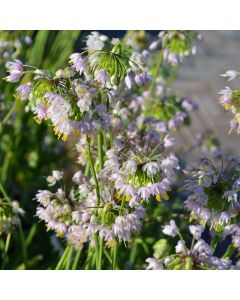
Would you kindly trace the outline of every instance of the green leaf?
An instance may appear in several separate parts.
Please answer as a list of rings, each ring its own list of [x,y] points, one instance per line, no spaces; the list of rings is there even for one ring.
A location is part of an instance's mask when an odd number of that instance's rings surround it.
[[[160,240],[156,242],[153,246],[154,252],[154,256],[156,259],[160,259],[170,254],[171,248],[168,243],[169,242],[165,239],[160,239]]]

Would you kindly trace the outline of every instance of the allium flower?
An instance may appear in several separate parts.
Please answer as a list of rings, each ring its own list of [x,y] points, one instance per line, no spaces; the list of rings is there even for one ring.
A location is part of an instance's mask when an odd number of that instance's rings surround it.
[[[6,77],[6,81],[14,83],[19,81],[22,75],[22,74],[18,72],[13,72],[15,73],[9,73],[11,74]]]
[[[104,46],[104,42],[108,39],[107,36],[103,35],[101,35],[97,32],[93,32],[87,37],[87,41],[86,43],[89,50],[101,50]]]
[[[148,264],[147,270],[163,270],[163,266],[162,263],[160,263],[157,259],[153,258],[147,258],[146,261]]]
[[[144,72],[140,74],[135,76],[135,82],[140,86],[146,85],[150,82],[152,78],[147,72]]]
[[[166,123],[160,120],[157,120],[156,125],[155,123],[155,128],[158,132],[162,133],[166,133],[167,132],[167,128]],[[165,140],[166,139],[170,136],[165,136]]]
[[[197,254],[196,253],[201,255],[205,254],[206,255],[211,255],[213,254],[213,250],[211,248],[204,240],[200,239],[200,241],[199,239],[195,245],[194,244],[193,251],[192,249],[193,254]]]
[[[149,49],[150,50],[156,50],[158,48],[159,42],[160,41],[154,41],[150,44]]]
[[[100,82],[103,88],[105,86],[108,81],[109,83],[109,78],[105,70],[100,70],[97,75],[96,74],[95,80]]]
[[[204,227],[200,225],[190,225],[189,228],[190,233],[191,233],[196,240],[199,240],[200,239],[202,234],[204,230]]]
[[[72,113],[72,109],[70,104],[63,99],[64,98],[59,95],[51,92],[47,92],[45,96],[47,101],[49,105],[47,112],[47,116],[52,122],[54,126],[54,129],[55,133],[64,140],[66,140],[73,130],[73,126],[72,122],[69,118],[69,117]]]
[[[29,84],[24,84],[26,85],[22,85],[17,88],[16,91],[20,96],[21,101],[22,100],[24,100],[28,99],[29,94],[31,90],[31,85]]]
[[[52,194],[50,191],[46,190],[39,190],[37,194],[36,195],[36,199],[39,203],[45,207],[49,205],[50,203],[50,201]]]
[[[33,109],[33,113],[37,115],[36,116],[37,121],[41,122],[42,120],[47,118],[48,106],[40,104],[38,105],[34,108]]]
[[[70,63],[71,63],[73,68],[81,75],[86,68],[86,64],[80,53],[75,53],[70,56]]]
[[[240,73],[234,70],[229,70],[227,71],[223,74],[220,74],[220,76],[224,78],[228,78],[228,81],[234,80],[239,74]]]
[[[125,166],[126,172],[127,172],[132,175],[133,174],[136,172],[138,164],[136,160],[135,160],[129,159],[131,160],[127,160],[125,164]]]
[[[231,132],[232,130],[238,132],[236,133],[240,134],[240,122],[234,119],[230,121],[230,126],[231,130],[230,128]]]
[[[182,101],[181,106],[187,111],[192,111],[197,109],[198,107],[198,105],[190,100],[191,99],[186,99],[186,98]]]
[[[170,148],[174,146],[175,142],[175,138],[168,135],[167,134],[164,138],[164,147],[166,148]]]
[[[23,65],[21,61],[20,60],[16,60],[12,62],[8,62],[6,65],[7,67],[7,71],[11,74],[6,77],[6,79],[7,81],[12,82],[18,82],[20,79],[22,75],[23,71]]]
[[[153,196],[159,201],[163,200],[168,200],[169,196],[167,194],[170,189],[171,184],[175,179],[175,172],[178,167],[177,158],[172,154],[156,155],[155,151],[158,151],[159,143],[159,133],[152,131],[142,137],[143,146],[140,147],[135,140],[129,149],[129,142],[125,140],[127,146],[119,151],[116,147],[107,152],[107,156],[103,173],[107,175],[114,183],[116,188],[119,192],[127,195],[131,198],[137,197],[146,200]],[[147,151],[152,152],[152,157],[147,155]]]
[[[179,239],[177,246],[175,248],[175,252],[177,253],[188,254],[189,251],[187,251],[186,246],[184,241],[180,240]]]
[[[134,78],[135,74],[133,71],[129,71],[126,77],[125,78],[125,82],[128,89],[132,89],[131,88],[134,82]]]
[[[186,243],[183,239],[181,233],[177,233],[181,236],[181,240],[177,244],[175,248],[175,254],[167,256],[159,261],[163,263],[163,269],[174,270],[179,270],[202,269],[209,269],[226,270],[232,268],[230,259],[220,258],[213,256],[213,249],[202,239],[200,239],[199,232],[203,230],[200,225],[196,225],[189,228],[192,234],[193,232],[193,238],[191,244],[191,248],[189,249],[187,248]],[[172,233],[172,230],[168,228],[167,233]],[[174,229],[176,224],[173,224]],[[176,235],[172,235],[173,237]]]
[[[151,177],[152,177],[159,171],[160,167],[158,163],[156,162],[148,162],[150,163],[146,163],[143,167],[143,171],[146,171],[148,176]]]
[[[189,168],[186,172],[190,177],[190,179],[186,180],[185,188],[189,194],[185,204],[188,210],[191,211],[191,219],[197,219],[203,226],[207,221],[215,230],[219,230],[224,226],[230,223],[240,211],[240,204],[238,200],[238,187],[236,184],[236,176],[239,177],[239,163],[237,160],[232,166],[232,170],[227,167],[224,170],[222,165],[218,167],[217,165],[207,159],[204,159],[199,162],[197,166],[193,168]],[[228,171],[231,174],[229,178]]]
[[[90,107],[92,103],[92,98],[90,94],[88,93],[86,93],[79,101],[78,99],[77,105],[79,108],[81,112],[85,112],[90,110]]]
[[[222,90],[218,93],[222,96],[219,99],[220,103],[223,105],[226,110],[229,110],[231,108],[233,99],[232,98],[232,90],[228,87],[224,87],[226,88]]]
[[[57,181],[61,180],[63,177],[63,172],[57,170],[53,170],[52,173],[52,175],[47,177],[47,180],[49,184],[49,186],[51,186],[55,185]]]
[[[162,232],[167,235],[170,236],[174,237],[178,234],[179,230],[174,220],[171,220],[169,225],[167,225],[163,226],[163,228]]]
[[[101,203],[99,204],[101,208],[98,209],[98,213],[99,219],[96,215],[95,209],[97,202],[97,196],[96,191],[93,187],[92,183],[79,171],[73,177],[74,186],[68,196],[63,189],[59,188],[55,193],[45,190],[38,191],[36,198],[39,204],[37,211],[37,216],[46,223],[48,230],[54,230],[58,237],[66,237],[69,243],[74,245],[76,249],[80,249],[86,241],[94,244],[94,233],[98,232],[100,237],[102,237],[106,242],[111,244],[114,239],[118,239],[125,242],[129,241],[141,228],[142,223],[142,219],[145,213],[143,208],[137,203],[134,208],[128,206],[124,210],[120,209],[119,202],[119,196],[114,188],[106,185],[100,192]],[[46,179],[52,185],[57,181],[62,179],[63,173],[58,171],[53,171],[53,175]],[[106,183],[108,179],[100,176],[101,184]]]

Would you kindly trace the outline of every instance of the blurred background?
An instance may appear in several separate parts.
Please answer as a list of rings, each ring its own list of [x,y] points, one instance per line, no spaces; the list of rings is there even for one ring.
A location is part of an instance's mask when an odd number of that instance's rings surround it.
[[[180,95],[188,97],[198,104],[199,109],[191,114],[191,118],[192,122],[190,127],[181,127],[178,139],[178,143],[190,143],[198,133],[202,133],[211,130],[215,136],[219,138],[223,150],[225,154],[240,154],[239,141],[238,135],[233,131],[229,136],[229,122],[231,119],[231,113],[225,112],[223,106],[219,104],[218,98],[219,98],[218,92],[226,86],[234,86],[233,82],[229,83],[219,75],[224,73],[228,70],[240,70],[240,62],[239,58],[240,48],[240,31],[198,31],[202,35],[202,39],[198,44],[197,52],[195,56],[191,56],[184,60],[179,69],[178,76],[172,86],[179,91]]]

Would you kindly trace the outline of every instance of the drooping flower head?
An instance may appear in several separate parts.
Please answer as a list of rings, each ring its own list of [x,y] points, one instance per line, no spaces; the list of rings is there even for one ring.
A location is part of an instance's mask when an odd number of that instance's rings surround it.
[[[12,82],[18,82],[22,76],[23,70],[23,65],[21,61],[20,60],[16,60],[12,62],[9,62],[6,64],[7,70],[9,73],[9,74],[6,78],[7,81]]]
[[[185,188],[188,192],[188,197],[184,204],[191,213],[191,219],[197,219],[202,225],[208,223],[216,230],[221,231],[227,224],[231,224],[240,211],[240,205],[238,197],[239,191],[240,160],[230,159],[224,169],[223,166],[223,162],[214,163],[208,159],[203,159],[193,167],[192,166],[187,168],[186,173],[189,177],[186,181]]]

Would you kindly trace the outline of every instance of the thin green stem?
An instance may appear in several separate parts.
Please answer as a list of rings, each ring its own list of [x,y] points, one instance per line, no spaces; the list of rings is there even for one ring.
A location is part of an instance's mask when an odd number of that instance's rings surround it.
[[[194,244],[195,240],[194,236],[191,243],[190,251],[192,251]]]
[[[22,248],[22,252],[23,260],[25,268],[26,270],[28,266],[28,261],[27,248],[25,242],[25,237],[21,222],[20,221],[18,228],[19,226],[19,234],[21,242]]]
[[[186,252],[187,252],[187,248],[186,247],[185,242],[180,232],[178,231],[177,233],[180,239],[181,240]]]
[[[98,135],[98,155],[99,169],[102,170],[103,168],[103,163],[104,165],[103,158],[103,136],[101,132],[99,132]]]
[[[6,192],[2,184],[0,182],[0,190],[2,193],[4,197],[8,202],[9,203],[11,203],[11,199],[10,198]]]
[[[225,253],[223,254],[222,258],[230,258],[232,256],[236,249],[232,244],[230,244],[227,249]]]
[[[100,270],[99,265],[99,245],[98,234],[97,232],[95,233],[94,234],[95,249],[96,263],[96,269],[99,270]]]
[[[87,161],[84,174],[86,176],[88,176],[90,168],[90,166],[89,161]]]
[[[216,250],[219,240],[220,242],[221,234],[219,233],[215,233],[215,235],[212,242],[211,241],[210,247],[212,248],[213,252]]]
[[[179,67],[177,64],[176,66],[174,66],[170,76],[167,81],[167,86],[170,87],[177,74],[178,70],[178,66]]]
[[[103,238],[100,238],[99,247],[99,256],[98,267],[100,271],[102,268],[102,259],[103,255],[104,243]]]
[[[91,151],[91,146],[90,137],[87,137],[87,148],[88,156],[90,167],[91,172],[93,177],[96,189],[97,199],[96,207],[97,206],[101,205],[100,204],[100,193],[98,181],[95,170],[92,156]]]
[[[73,263],[72,270],[76,270],[78,268],[79,260],[80,260],[82,251],[80,250],[78,251],[77,252]]]
[[[0,129],[1,127],[1,126],[5,124],[6,122],[7,124],[7,122],[13,113],[15,109],[17,102],[17,101],[16,99],[13,105],[10,110],[9,110],[7,114],[4,118],[2,122],[0,124]]]
[[[11,238],[11,233],[8,233],[6,240],[5,247],[5,254],[7,254],[10,244]]]
[[[73,246],[71,247],[70,248],[68,254],[66,258],[66,261],[65,270],[70,270],[72,260],[73,250],[74,250]]]
[[[99,183],[97,177],[94,166],[94,164],[91,152],[91,144],[90,137],[87,137],[87,146],[88,158],[91,172],[94,179],[95,186],[96,188],[97,200],[96,207],[99,207],[100,205],[101,200]],[[99,233],[95,233],[94,236],[95,245],[96,257],[96,269],[99,270],[101,269],[102,265],[103,246],[103,242],[102,238],[99,243],[98,234]],[[104,162],[103,159],[104,158],[103,151],[103,139],[101,131],[98,135],[98,153],[99,169],[102,170]],[[97,208],[95,211],[97,215]]]
[[[7,178],[9,166],[12,155],[12,153],[13,152],[10,151],[6,152],[2,166],[1,171],[1,180],[4,184],[5,183]]]
[[[61,269],[63,264],[65,260],[67,255],[68,255],[68,250],[69,252],[70,247],[66,247],[59,261],[58,262],[56,268],[55,266],[55,270],[59,270]]]
[[[112,260],[111,256],[108,252],[107,249],[104,249],[104,253],[108,260],[111,265],[112,265]]]
[[[113,253],[112,264],[112,270],[116,270],[117,268],[117,261],[118,253],[119,245],[119,241],[117,238],[114,243]]]

